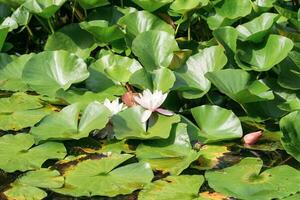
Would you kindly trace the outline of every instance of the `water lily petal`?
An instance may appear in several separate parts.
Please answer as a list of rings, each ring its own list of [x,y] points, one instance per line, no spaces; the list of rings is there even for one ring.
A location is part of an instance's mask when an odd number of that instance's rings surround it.
[[[150,117],[152,113],[153,112],[149,110],[145,110],[142,115],[141,120],[143,123],[147,121]]]
[[[172,111],[160,108],[159,108],[157,109],[156,110],[156,111],[162,114],[167,116],[171,116],[174,115],[174,111],[173,113]]]

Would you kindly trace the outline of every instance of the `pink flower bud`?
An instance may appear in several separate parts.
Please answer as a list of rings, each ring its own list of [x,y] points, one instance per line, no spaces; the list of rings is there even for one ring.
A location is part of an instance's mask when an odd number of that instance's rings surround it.
[[[246,134],[243,138],[244,144],[248,145],[252,145],[254,144],[259,140],[262,135],[262,131],[256,131],[258,132],[254,132]]]

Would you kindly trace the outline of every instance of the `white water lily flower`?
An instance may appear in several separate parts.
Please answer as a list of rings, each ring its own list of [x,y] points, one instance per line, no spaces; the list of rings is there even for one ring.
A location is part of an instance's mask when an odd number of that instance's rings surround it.
[[[119,99],[113,100],[115,101],[110,101],[109,99],[105,99],[104,103],[103,103],[105,107],[107,107],[110,111],[112,114],[113,115],[114,115],[125,109],[127,107],[123,107],[123,103],[119,103]]]
[[[139,94],[139,96],[134,96],[134,100],[140,105],[144,108],[147,109],[143,112],[141,121],[144,122],[146,122],[150,117],[153,111],[154,112],[158,112],[164,115],[166,115],[170,116],[174,114],[172,111],[167,110],[160,108],[159,108],[163,103],[165,100],[167,96],[167,94],[163,94],[162,91],[155,90],[153,93],[148,89],[145,89],[142,94]]]

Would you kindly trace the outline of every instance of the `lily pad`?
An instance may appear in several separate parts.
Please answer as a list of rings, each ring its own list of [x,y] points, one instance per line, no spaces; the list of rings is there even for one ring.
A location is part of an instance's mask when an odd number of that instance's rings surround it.
[[[248,41],[257,42],[255,43],[261,42],[264,37],[265,37],[272,27],[275,22],[279,17],[279,15],[278,14],[270,13],[263,13],[263,14],[249,22],[240,25],[236,28],[239,33],[240,39],[243,41]]]
[[[280,126],[282,133],[283,131],[282,143],[285,150],[296,159],[300,162],[300,149],[298,144],[300,136],[300,126],[299,122],[300,118],[300,113],[299,111],[295,111],[282,118],[280,121]]]
[[[157,140],[147,141],[140,144],[136,150],[136,155],[139,160],[143,162],[148,162],[154,170],[162,171],[164,173],[169,173],[173,175],[179,175],[184,169],[188,168],[193,161],[197,159],[198,155],[196,151],[192,149],[187,131],[186,124],[180,123],[173,127],[173,128],[168,139],[162,140]]]
[[[42,104],[38,96],[31,96],[24,93],[14,93],[11,97],[5,98],[0,98],[0,130],[12,130],[17,131],[34,125],[40,121],[44,117],[52,112],[51,107],[45,106],[45,108]]]
[[[232,0],[228,1],[220,1],[216,3],[215,8],[215,15],[213,15],[207,18],[207,22],[209,26],[212,30],[216,29],[220,27],[230,25],[236,21],[240,18],[248,15],[251,13],[252,9],[251,1],[249,0]]]
[[[198,53],[192,56],[187,60],[185,65],[175,70],[176,80],[173,90],[181,91],[184,97],[189,99],[195,98],[199,98],[206,94],[209,90],[211,85],[210,81],[204,76],[208,72],[217,71],[223,68],[227,62],[227,59],[224,53],[224,49],[220,46],[211,46],[213,47],[206,48]]]
[[[47,142],[42,144],[38,146],[32,147],[34,144],[34,136],[27,134],[20,134],[14,135],[8,134],[0,137],[0,157],[1,159],[0,168],[7,172],[13,172],[18,170],[20,171],[24,171],[36,169],[39,169],[44,162],[49,159],[62,159],[66,154],[66,149],[62,143],[52,142]]]
[[[290,52],[287,58],[282,62],[278,64],[279,69],[278,82],[282,87],[293,90],[299,90],[300,88],[300,83],[299,79],[300,75],[300,58],[299,60],[300,53],[296,51],[291,51],[293,52]]]
[[[200,170],[206,170],[216,168],[220,164],[220,160],[225,154],[230,152],[226,146],[216,145],[204,145],[200,150],[198,159],[197,160],[195,163],[193,163],[191,167]]]
[[[25,66],[28,61],[34,54],[25,54],[21,56],[14,59],[13,60],[13,61],[2,67],[1,66],[0,73],[0,89],[2,90],[15,91],[25,91],[29,90],[29,88],[27,84],[22,80],[22,73]]]
[[[216,191],[226,195],[241,199],[249,200],[254,199],[266,200],[275,199],[279,199],[295,193],[300,190],[295,183],[300,182],[300,172],[294,168],[284,165],[276,167],[260,172],[263,164],[262,160],[258,158],[245,158],[239,163],[231,167],[218,171],[210,171],[206,172],[205,176],[210,186]]]
[[[178,46],[174,36],[166,32],[162,31],[147,31],[138,35],[133,41],[132,45],[132,49],[133,53],[137,56],[147,71],[152,71],[161,67],[168,67],[172,60],[174,52],[178,50]]]
[[[80,28],[79,24],[70,24],[65,26],[61,29],[48,37],[47,41],[45,45],[45,50],[47,51],[64,50],[73,53],[79,57],[84,58],[88,58],[92,50],[96,48],[95,42],[93,36],[88,32]]]
[[[4,43],[9,30],[9,27],[4,26],[0,26],[0,52],[2,48]]]
[[[187,13],[192,10],[200,8],[207,5],[209,2],[209,0],[175,0],[170,6],[170,11],[169,11],[173,16],[176,12],[176,14],[182,14],[182,15]]]
[[[139,106],[134,106],[123,111],[112,117],[111,121],[112,121],[115,134],[116,138],[120,140],[123,139],[153,139],[168,138],[171,131],[172,125],[180,121],[180,117],[178,115],[170,116],[166,116],[159,114],[155,114],[152,119],[154,121],[150,121],[148,127],[141,120],[142,114],[145,110]]]
[[[113,41],[117,40],[124,37],[124,33],[121,30],[117,25],[110,25],[110,23],[108,21],[104,20],[92,20],[94,21],[85,22],[85,21],[80,23],[80,27],[85,30],[92,34],[96,39],[98,42],[103,43],[109,43]]]
[[[22,5],[31,12],[45,18],[50,18],[66,1],[67,0],[28,0]]]
[[[126,28],[126,35],[127,35],[130,42],[131,43],[134,38],[141,33],[152,30],[164,31],[170,34],[174,34],[174,30],[171,25],[168,24],[162,20],[158,17],[146,11],[137,11],[126,15],[119,19],[118,24]]]
[[[96,101],[89,104],[83,112],[79,120],[80,108],[82,107],[78,103],[70,105],[62,109],[60,112],[51,114],[47,116],[35,127],[31,128],[30,132],[35,138],[36,142],[47,140],[59,140],[78,139],[83,138],[88,136],[91,131],[97,129],[102,130],[108,122],[111,114],[109,110],[103,105]]]
[[[85,9],[90,9],[98,7],[105,6],[110,4],[108,0],[78,0],[78,2],[82,8],[83,7]]]
[[[50,96],[54,96],[56,92],[60,89],[67,90],[71,85],[71,84],[80,82],[86,79],[89,75],[85,62],[81,59],[77,57],[73,54],[71,54],[66,51],[58,50],[60,51],[47,51],[34,55],[26,64],[24,68],[22,78],[32,89],[41,94]]]
[[[179,176],[169,176],[163,179],[159,180],[147,185],[139,194],[138,199],[143,200],[147,200],[151,199],[156,200],[168,200],[173,199],[190,200],[195,198],[198,197],[198,192],[201,185],[203,184],[204,180],[203,176],[195,175],[183,175]],[[186,186],[189,185],[189,187]]]
[[[133,0],[133,2],[142,8],[148,11],[152,12],[172,2],[174,0]]]
[[[196,122],[200,129],[201,137],[206,138],[205,143],[209,143],[214,142],[239,138],[242,137],[243,133],[240,120],[238,118],[233,112],[224,108],[218,106],[206,105],[201,106],[197,107],[191,109],[192,114]]]
[[[54,189],[55,192],[76,197],[83,196],[93,196],[98,195],[111,197],[122,194],[129,194],[136,190],[141,189],[152,180],[153,176],[150,166],[146,163],[135,163],[116,168],[120,164],[132,157],[132,155],[126,154],[120,154],[110,153],[108,154],[100,154],[92,159],[88,157],[79,157],[69,161],[62,162],[59,166],[63,171],[63,175],[65,179],[64,187],[59,189]]]
[[[40,200],[44,199],[47,195],[47,193],[43,190],[41,189],[50,189],[58,188],[62,187],[64,183],[64,179],[60,174],[59,172],[55,170],[44,169],[40,169],[35,171],[30,171],[23,175],[11,184],[9,188],[3,192],[3,196],[4,196],[8,199],[17,199],[36,200]]]
[[[294,45],[293,41],[283,36],[271,34],[265,43],[256,46],[252,45],[246,45],[241,49],[238,50],[235,58],[236,58],[237,63],[241,68],[246,70],[265,71],[269,70],[288,56],[288,54],[292,49]],[[272,51],[272,54],[268,53]]]
[[[206,76],[220,91],[239,103],[246,103],[263,101],[270,100],[274,99],[274,94],[270,89],[263,81],[259,80],[255,80],[253,76],[249,73],[245,71],[238,69],[226,69],[224,70],[207,73]]]

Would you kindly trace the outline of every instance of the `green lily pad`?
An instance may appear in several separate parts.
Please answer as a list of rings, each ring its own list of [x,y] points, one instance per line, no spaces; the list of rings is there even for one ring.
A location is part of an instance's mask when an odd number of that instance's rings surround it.
[[[38,96],[31,96],[24,93],[14,93],[11,97],[5,98],[0,98],[0,130],[12,130],[17,131],[34,125],[40,121],[44,117],[52,112],[51,108],[47,106],[43,106]]]
[[[212,30],[216,29],[222,26],[225,26],[230,25],[239,19],[239,18],[244,17],[250,14],[252,10],[251,0],[231,0],[229,1],[220,1],[216,3],[215,8],[215,15],[213,15],[207,18],[207,22],[209,26]]]
[[[235,58],[239,67],[246,70],[265,71],[269,70],[288,56],[288,54],[292,49],[294,45],[293,41],[283,36],[271,34],[268,38],[266,42],[262,44],[258,44],[257,46],[251,45],[246,45],[241,49],[238,50]],[[272,52],[272,54],[269,53]]]
[[[98,195],[110,197],[122,194],[129,194],[136,190],[141,189],[152,180],[153,176],[150,166],[146,163],[135,163],[116,168],[120,164],[132,157],[133,155],[125,154],[106,153],[108,154],[99,154],[90,160],[89,157],[79,157],[72,160],[63,162],[59,167],[63,171],[63,175],[65,179],[65,183],[63,188],[55,189],[52,191],[66,195],[70,195],[75,197],[84,196],[93,196]]]
[[[183,175],[179,176],[169,176],[163,179],[159,180],[147,185],[139,194],[138,199],[143,200],[150,200],[148,199],[157,200],[168,200],[173,199],[190,200],[195,198],[198,197],[198,192],[201,185],[203,184],[204,180],[203,176],[195,175]],[[189,185],[189,187],[186,186]]]
[[[36,169],[39,169],[44,162],[49,159],[61,159],[65,157],[66,153],[66,149],[62,143],[52,142],[47,142],[42,144],[38,146],[32,147],[34,144],[34,139],[32,135],[26,134],[20,134],[14,135],[8,134],[0,137],[0,157],[1,159],[0,168],[7,172],[13,172],[18,170],[20,171],[24,171]]]
[[[105,6],[110,4],[108,0],[78,0],[78,2],[82,8],[83,7],[85,9],[90,9],[98,7]]]
[[[243,133],[240,120],[238,118],[232,111],[218,106],[206,105],[201,106],[197,107],[191,109],[192,114],[196,122],[200,129],[201,137],[206,138],[205,143],[217,142],[218,141],[234,139],[242,137]]]
[[[155,90],[159,90],[163,92],[164,93],[168,92],[173,86],[175,82],[176,78],[173,72],[167,68],[159,68],[161,69],[154,70],[152,73],[153,89]]]
[[[79,24],[70,24],[65,26],[61,29],[48,37],[47,41],[45,45],[45,50],[47,51],[64,50],[73,53],[79,57],[84,58],[88,58],[92,50],[96,48],[95,42],[93,36],[88,32],[80,28]]]
[[[128,14],[119,19],[118,24],[126,28],[126,34],[130,42],[131,43],[134,38],[141,33],[152,30],[164,31],[170,34],[174,34],[174,30],[171,25],[168,24],[162,20],[158,17],[146,11],[137,11]]]
[[[171,131],[172,125],[180,121],[180,117],[177,115],[170,116],[166,116],[159,114],[153,114],[153,121],[149,122],[148,128],[147,129],[146,124],[141,121],[142,114],[145,110],[139,106],[134,106],[123,111],[113,116],[111,120],[112,121],[115,134],[116,138],[120,140],[123,139],[153,139],[168,138]]]
[[[299,79],[300,75],[300,58],[299,60],[300,53],[296,51],[291,51],[293,52],[290,52],[287,58],[282,62],[278,64],[279,69],[278,82],[282,87],[293,90],[299,90],[300,88],[300,83]]]
[[[182,14],[182,15],[187,13],[192,10],[200,8],[207,5],[209,2],[209,0],[175,0],[170,6],[170,11],[169,11],[171,14],[176,16],[176,14]]]
[[[133,2],[142,8],[148,11],[152,12],[172,2],[174,0],[133,0]]]
[[[143,162],[148,162],[154,170],[158,170],[164,173],[169,173],[173,175],[179,175],[184,169],[188,168],[193,161],[197,159],[198,155],[196,151],[192,149],[187,131],[186,124],[180,123],[174,126],[170,134],[169,138],[162,140],[158,140],[146,141],[139,145],[136,151],[136,155],[139,160]]]
[[[27,62],[34,54],[25,54],[21,56],[16,58],[11,62],[6,65],[0,69],[0,90],[17,91],[25,91],[29,90],[29,88],[27,84],[22,80],[22,73],[25,66]]]
[[[91,131],[97,129],[102,130],[108,122],[111,114],[109,110],[103,105],[96,101],[89,104],[83,112],[79,120],[80,108],[82,107],[78,103],[70,105],[62,109],[60,112],[51,114],[47,116],[35,127],[31,128],[30,132],[35,138],[36,142],[47,140],[59,140],[78,139],[83,138],[88,136]]]
[[[80,82],[86,79],[89,75],[85,62],[77,57],[73,54],[71,54],[66,51],[58,50],[60,51],[45,51],[41,53],[34,55],[26,64],[24,68],[22,77],[23,81],[29,85],[32,89],[41,94],[44,94],[50,96],[54,96],[56,92],[60,89],[67,90],[71,85],[71,84]]]
[[[96,39],[98,42],[103,43],[109,43],[116,40],[120,39],[124,37],[124,33],[121,30],[117,25],[111,25],[108,21],[104,20],[92,20],[94,21],[85,22],[85,21],[80,23],[80,27],[85,30],[92,34]]]
[[[65,0],[28,0],[22,5],[31,12],[45,18],[49,18],[55,14],[57,10],[59,10],[62,5],[67,1]]]
[[[138,35],[133,41],[132,45],[132,49],[133,53],[137,56],[147,71],[152,71],[161,67],[168,67],[172,60],[174,52],[178,50],[178,46],[174,36],[166,32],[162,31],[147,31]]]
[[[211,46],[213,47],[206,48],[198,53],[192,56],[187,60],[185,65],[175,70],[176,80],[174,85],[173,90],[177,90],[182,92],[183,96],[186,98],[199,98],[206,94],[209,90],[211,85],[210,81],[205,77],[205,73],[213,71],[217,71],[223,68],[227,62],[227,59],[224,53],[224,49],[220,46]]]
[[[103,102],[106,98],[110,100],[114,100],[116,98],[113,94],[104,92],[95,93],[87,90],[74,88],[66,91],[62,90],[57,91],[56,98],[60,99],[69,104],[79,103],[81,105],[80,107],[84,109],[85,108],[91,103],[95,101]]]
[[[239,33],[240,39],[243,41],[250,41],[258,43],[262,41],[262,40],[268,33],[272,27],[273,25],[279,17],[279,15],[278,14],[270,13],[263,13],[263,14],[249,22],[240,25],[236,28]]]
[[[58,188],[62,187],[64,183],[64,179],[60,174],[59,172],[55,170],[44,169],[40,169],[35,171],[30,171],[23,175],[15,181],[11,183],[9,188],[3,192],[3,196],[4,196],[8,199],[17,199],[36,200],[40,200],[44,199],[47,195],[47,193],[43,190],[40,188],[48,189],[52,188],[50,189]]]
[[[9,30],[9,27],[4,26],[0,26],[0,52],[2,48],[4,43]]]
[[[142,67],[137,60],[127,57],[121,56],[107,52],[102,56],[94,63],[89,67],[90,75],[90,76],[86,81],[88,85],[88,87],[94,85],[98,85],[99,89],[103,90],[103,89],[116,84],[113,82],[120,82],[124,83],[128,82],[132,74],[136,71],[142,68]]]
[[[205,176],[207,180],[210,187],[216,191],[226,195],[241,199],[249,200],[254,199],[266,200],[275,199],[279,199],[295,193],[300,190],[296,183],[300,181],[300,172],[294,168],[284,165],[272,168],[260,173],[263,163],[259,158],[245,158],[239,163],[231,167],[218,171],[210,171],[206,172]]]
[[[280,126],[282,133],[283,131],[283,136],[281,141],[284,148],[287,152],[300,162],[300,148],[298,144],[299,140],[300,130],[300,126],[299,122],[300,118],[300,113],[299,111],[295,111],[282,118],[280,121]]]
[[[255,80],[253,76],[249,73],[245,71],[238,69],[227,69],[219,71],[210,72],[205,75],[220,91],[228,96],[232,99],[239,103],[248,103],[262,101],[270,100],[274,99],[274,94],[267,85],[260,80]]]

